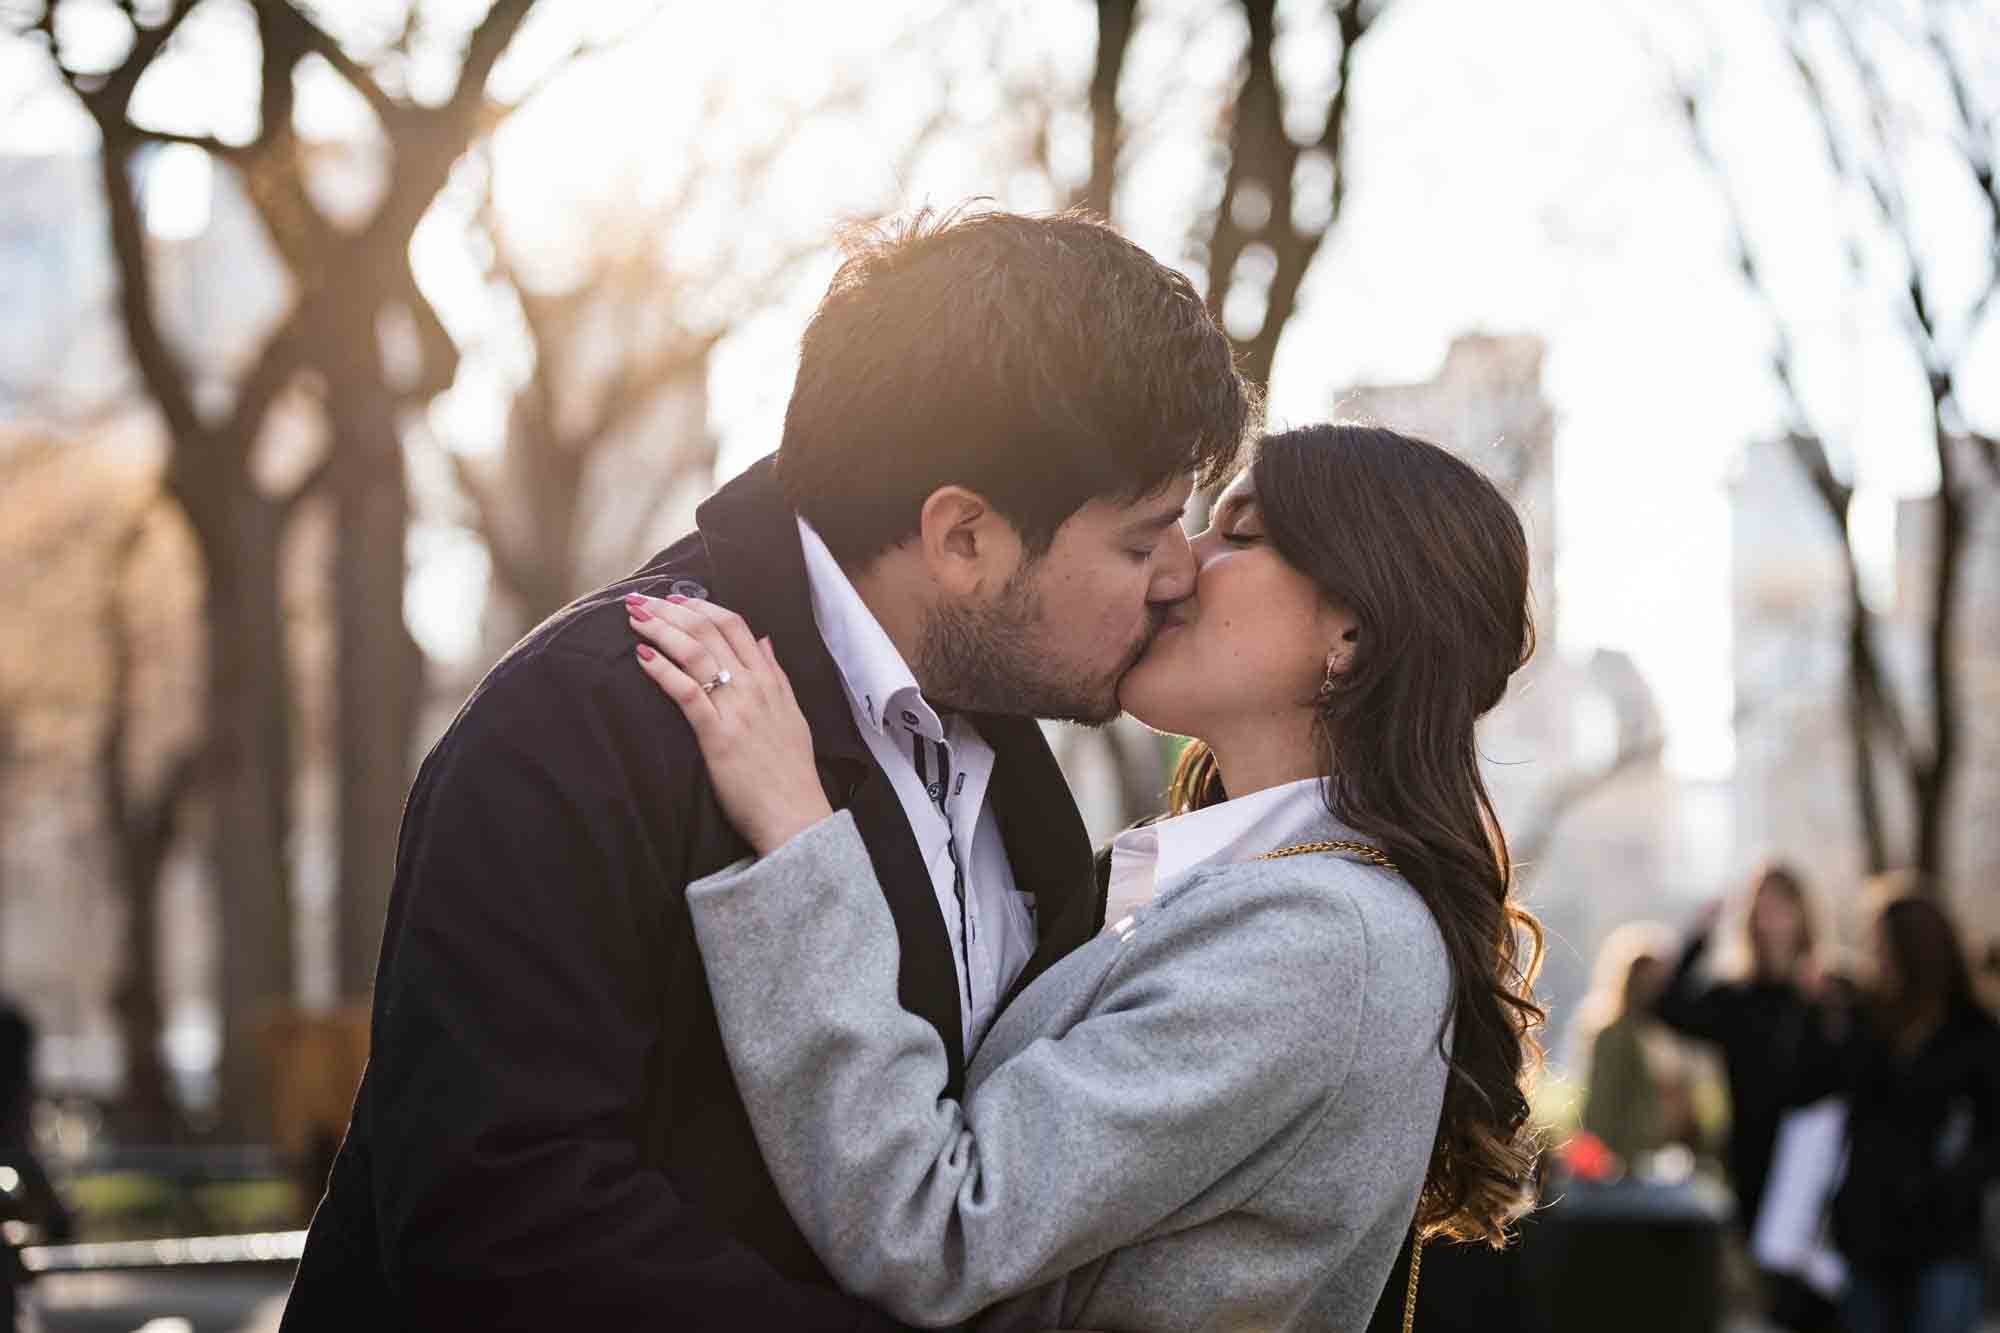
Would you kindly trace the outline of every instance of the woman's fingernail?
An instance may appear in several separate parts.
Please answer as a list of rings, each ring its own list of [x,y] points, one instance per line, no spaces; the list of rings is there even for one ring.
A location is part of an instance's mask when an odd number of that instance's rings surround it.
[[[689,599],[683,595],[673,594],[664,599],[669,603],[677,605],[685,604]]]
[[[637,645],[636,652],[643,661],[653,661],[658,655],[650,645],[642,643]]]
[[[639,622],[650,621],[655,617],[641,603],[628,601],[628,615],[631,620]]]

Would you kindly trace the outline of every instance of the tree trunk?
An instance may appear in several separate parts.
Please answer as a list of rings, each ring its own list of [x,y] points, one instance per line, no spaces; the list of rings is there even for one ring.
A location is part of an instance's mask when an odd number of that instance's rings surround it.
[[[1849,677],[1846,696],[1851,753],[1851,783],[1866,872],[1873,876],[1889,869],[1886,819],[1876,771],[1878,738],[1882,735],[1874,715],[1873,675],[1868,613],[1860,598],[1858,582],[1850,561],[1850,622],[1848,648]],[[1894,701],[1882,700],[1891,707]]]
[[[285,507],[256,493],[242,475],[213,475],[200,485],[179,471],[173,488],[198,537],[207,573],[206,630],[211,860],[220,917],[221,1117],[223,1132],[261,1139],[270,1133],[270,1088],[262,1041],[272,1016],[293,1001],[294,980],[289,855],[290,809],[293,781],[289,665],[279,592],[279,556],[286,515]]]
[[[381,372],[371,309],[353,309],[328,350],[333,467],[329,475],[336,514],[335,607],[337,630],[336,709],[338,780],[338,981],[342,1000],[365,1002],[370,993],[389,896],[422,680],[422,657],[404,622],[405,544],[410,515],[396,401]]]
[[[1956,478],[1954,443],[1945,429],[1941,408],[1936,415],[1936,446],[1940,467],[1929,645],[1931,747],[1928,762],[1919,764],[1913,778],[1916,829],[1915,861],[1927,884],[1942,887],[1947,869],[1945,816],[1958,766],[1961,719],[1958,652],[1959,594],[1966,517]]]
[[[158,1141],[177,1137],[177,1109],[170,1091],[167,1070],[160,1051],[163,1022],[159,960],[159,888],[163,857],[154,857],[150,866],[127,865],[124,875],[127,912],[123,970],[112,999],[124,1062],[122,1101],[129,1122],[128,1131],[136,1137]]]
[[[1117,98],[1123,67],[1135,24],[1137,0],[1097,0],[1098,41],[1089,98],[1092,117],[1092,154],[1090,176],[1074,203],[1109,218],[1111,213],[1123,136]]]
[[[163,1032],[159,960],[159,882],[198,768],[198,743],[181,750],[165,765],[151,794],[135,791],[129,751],[135,710],[132,681],[139,640],[123,601],[146,520],[143,509],[118,545],[105,601],[106,650],[111,676],[97,757],[100,794],[114,858],[114,872],[126,914],[122,944],[122,968],[111,999],[124,1063],[120,1107],[126,1135],[144,1142],[177,1138],[178,1118],[159,1044]]]

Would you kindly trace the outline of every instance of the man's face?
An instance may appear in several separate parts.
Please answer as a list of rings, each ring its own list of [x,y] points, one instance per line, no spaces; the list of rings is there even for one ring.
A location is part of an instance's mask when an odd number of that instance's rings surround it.
[[[964,710],[1050,718],[1099,725],[1118,716],[1118,684],[1146,650],[1167,607],[1191,594],[1196,569],[1180,520],[1193,487],[1184,479],[1126,505],[1096,499],[1072,515],[1057,531],[1049,550],[1036,560],[1024,562],[994,597],[981,602],[944,601],[933,607],[924,625],[918,674],[937,702]]]

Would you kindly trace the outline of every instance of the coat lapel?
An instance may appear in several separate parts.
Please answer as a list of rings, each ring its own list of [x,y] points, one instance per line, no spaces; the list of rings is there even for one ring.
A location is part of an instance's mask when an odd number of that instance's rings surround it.
[[[996,754],[989,794],[1017,887],[1037,895],[1037,948],[1006,997],[1008,1002],[1057,960],[1092,937],[1101,926],[1101,904],[1096,892],[1089,839],[1066,782],[1035,720],[981,713],[975,723]]]
[[[957,973],[948,934],[926,865],[890,780],[879,770],[858,731],[838,671],[817,630],[794,512],[785,502],[775,475],[774,457],[767,457],[713,495],[697,510],[697,524],[706,543],[716,584],[710,599],[743,615],[757,634],[770,636],[813,734],[819,772],[831,804],[850,810],[870,855],[897,930],[901,953],[899,997],[903,1007],[932,1023],[949,1053],[949,1096],[961,1095],[965,1063]]]

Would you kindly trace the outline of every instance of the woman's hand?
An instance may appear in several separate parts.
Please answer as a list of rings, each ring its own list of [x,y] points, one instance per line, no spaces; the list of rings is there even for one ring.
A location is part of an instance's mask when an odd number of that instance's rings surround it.
[[[717,799],[737,830],[761,857],[832,813],[814,765],[811,733],[767,639],[754,640],[740,615],[701,600],[676,596],[663,600],[634,595],[626,598],[630,626],[643,638],[636,650],[641,666],[685,714],[699,743]]]

